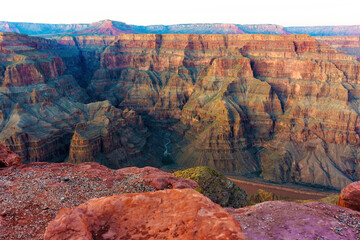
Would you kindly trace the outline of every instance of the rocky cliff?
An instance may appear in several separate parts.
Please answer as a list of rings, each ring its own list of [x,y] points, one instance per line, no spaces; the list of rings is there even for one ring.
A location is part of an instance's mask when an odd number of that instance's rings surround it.
[[[2,33],[0,37],[1,54],[0,69],[2,69],[0,80],[2,86],[0,90],[0,140],[18,154],[23,162],[52,161],[63,161],[68,158],[70,162],[97,161],[114,168],[131,165],[157,165],[155,158],[151,158],[149,153],[141,153],[146,146],[149,134],[140,117],[134,111],[127,109],[120,110],[111,105],[108,101],[97,102],[90,99],[85,89],[80,86],[87,75],[82,75],[83,70],[87,72],[85,58],[91,62],[96,50],[83,51],[76,47],[60,45],[55,41],[31,37],[25,35]],[[90,63],[89,68],[93,67]],[[148,163],[146,159],[150,159]]]
[[[356,86],[359,81],[359,65],[355,58],[338,51],[308,36],[228,35],[121,35],[101,54],[100,67],[94,74],[88,88],[90,93],[98,99],[107,99],[118,107],[131,107],[158,120],[178,119],[179,123],[172,127],[178,136],[173,135],[173,155],[177,162],[186,166],[207,165],[220,170],[244,174],[260,172],[262,177],[274,181],[291,181],[330,186],[340,188],[359,177],[356,146],[359,142],[358,129],[359,124],[356,104],[358,96]]]
[[[25,63],[34,71],[20,71],[22,59],[7,58],[2,61],[4,81],[1,98],[1,141],[18,153],[24,161],[31,161],[69,158],[71,162],[98,161],[112,167],[135,164],[160,164],[165,152],[171,157],[171,161],[187,167],[206,165],[222,171],[251,176],[259,176],[271,181],[304,183],[340,188],[359,178],[359,114],[358,102],[359,94],[360,66],[355,57],[335,49],[307,35],[265,35],[123,34],[119,36],[96,36],[60,37],[52,41],[15,34],[3,34],[3,36],[18,38],[13,42],[22,47],[11,48],[3,43],[4,56],[42,56]],[[6,74],[10,68],[18,69],[16,74]],[[41,64],[53,66],[42,69]],[[26,72],[30,77],[20,77]],[[25,46],[30,49],[24,53]]]
[[[320,42],[328,45],[336,49],[344,52],[350,55],[355,55],[358,61],[360,60],[360,37],[358,36],[325,36],[323,37],[316,37],[316,40]]]

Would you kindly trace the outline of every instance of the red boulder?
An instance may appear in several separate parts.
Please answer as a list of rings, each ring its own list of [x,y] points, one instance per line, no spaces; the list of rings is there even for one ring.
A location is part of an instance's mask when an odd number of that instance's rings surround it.
[[[358,211],[360,211],[360,181],[358,181],[350,184],[342,190],[340,195],[338,205],[344,207],[345,207]]]

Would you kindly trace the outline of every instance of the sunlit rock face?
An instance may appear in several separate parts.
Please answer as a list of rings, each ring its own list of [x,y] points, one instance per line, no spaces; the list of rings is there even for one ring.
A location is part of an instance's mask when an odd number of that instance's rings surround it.
[[[257,175],[269,180],[279,182],[298,182],[333,187],[339,189],[358,179],[360,170],[358,157],[359,131],[358,85],[360,78],[360,66],[355,57],[339,51],[307,35],[266,35],[122,34],[118,36],[70,36],[58,37],[54,40],[43,40],[16,34],[3,36],[19,38],[15,42],[20,46],[32,46],[26,53],[18,48],[6,46],[3,39],[1,51],[14,51],[27,59],[33,56],[44,56],[31,60],[24,60],[13,57],[1,61],[2,85],[0,124],[0,140],[20,155],[23,161],[62,161],[67,158],[70,162],[97,161],[112,167],[136,164],[160,165],[165,148],[175,163],[189,167],[204,165],[226,172]],[[169,137],[158,130],[155,126],[165,126]],[[23,71],[23,67],[31,67],[31,71]],[[29,73],[21,78],[23,72]]]
[[[1,212],[0,219],[1,223],[0,228],[0,239],[43,239],[46,227],[55,217],[61,208],[73,208],[93,198],[131,193],[151,192],[160,190],[169,189],[199,188],[198,184],[192,180],[177,178],[171,174],[152,167],[139,168],[135,167],[113,170],[97,163],[86,163],[75,165],[67,163],[44,163],[38,163],[24,164],[20,166],[16,166],[0,168],[0,204]],[[143,211],[147,208],[141,209],[139,207],[138,211]],[[203,199],[206,197],[198,197],[198,199]],[[221,208],[216,205],[218,211]],[[175,198],[173,204],[175,204],[176,196]],[[214,206],[214,203],[208,203]]]
[[[255,35],[133,35],[120,35],[101,55],[100,68],[94,74],[89,86],[90,91],[99,99],[107,99],[116,105],[130,107],[150,115],[155,119],[180,119],[173,129],[182,139],[174,145],[173,155],[178,163],[188,166],[207,165],[225,171],[240,173],[261,172],[261,176],[270,180],[283,182],[292,181],[331,186],[340,188],[358,178],[357,153],[355,146],[359,143],[358,128],[359,124],[356,104],[358,96],[357,85],[359,81],[359,65],[355,58],[338,51],[305,35],[279,36]]]
[[[360,201],[359,203],[360,195],[360,182],[355,182],[350,184],[342,190],[340,195],[338,205],[344,207],[345,207],[358,211],[360,211]]]
[[[109,239],[113,238],[124,239],[150,239],[154,238],[159,239],[227,239],[240,240],[245,239],[240,226],[233,217],[218,205],[194,190],[190,189],[174,189],[147,193],[129,194],[92,199],[85,203],[73,209],[62,209],[54,220],[47,227],[44,239],[48,240],[53,239]]]

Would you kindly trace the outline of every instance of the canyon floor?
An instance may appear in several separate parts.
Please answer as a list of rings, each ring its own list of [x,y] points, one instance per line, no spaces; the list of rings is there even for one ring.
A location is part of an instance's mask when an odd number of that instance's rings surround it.
[[[301,186],[293,184],[285,184],[267,183],[259,179],[257,181],[253,179],[249,179],[241,177],[227,176],[233,182],[239,187],[246,191],[247,194],[250,195],[261,189],[275,194],[282,197],[291,199],[306,200],[313,199],[313,200],[327,197],[332,196],[339,193],[339,191],[329,190],[325,190],[320,188],[310,187]]]

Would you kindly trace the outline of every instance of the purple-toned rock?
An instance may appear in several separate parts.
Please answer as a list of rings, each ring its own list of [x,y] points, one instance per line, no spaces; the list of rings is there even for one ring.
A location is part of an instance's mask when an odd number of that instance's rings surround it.
[[[282,201],[269,201],[249,207],[239,209],[227,208],[227,210],[240,224],[247,239],[267,240],[274,239],[338,239],[336,240],[360,239],[360,213],[352,210],[327,203],[313,202],[304,204]]]

